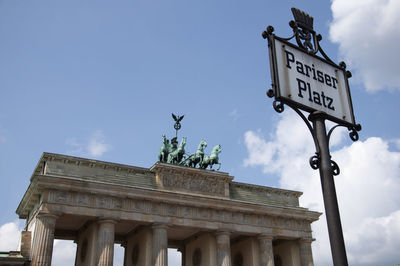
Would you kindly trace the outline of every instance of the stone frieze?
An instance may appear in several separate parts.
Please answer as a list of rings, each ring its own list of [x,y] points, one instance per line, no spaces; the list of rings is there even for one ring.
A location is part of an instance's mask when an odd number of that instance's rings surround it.
[[[240,212],[221,209],[191,206],[183,205],[139,199],[127,198],[123,199],[115,197],[77,192],[70,192],[53,190],[49,192],[48,203],[59,204],[80,207],[85,207],[101,209],[117,210],[131,212],[188,219],[201,220],[213,222],[229,223],[243,225],[283,229],[289,230],[310,232],[310,221],[306,220],[272,216],[252,213],[248,212]]]

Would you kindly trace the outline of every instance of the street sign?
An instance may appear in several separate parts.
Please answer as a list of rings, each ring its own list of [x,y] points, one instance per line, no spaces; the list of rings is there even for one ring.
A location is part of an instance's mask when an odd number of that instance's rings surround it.
[[[283,112],[285,104],[292,108],[305,122],[314,140],[316,152],[309,160],[310,165],[314,170],[319,169],[332,255],[334,266],[344,266],[348,265],[337,200],[333,176],[340,173],[339,167],[331,158],[329,147],[329,140],[333,130],[339,126],[346,126],[350,132],[349,136],[354,142],[360,138],[357,132],[361,130],[361,125],[355,122],[348,80],[351,76],[351,72],[346,70],[346,66],[344,62],[337,64],[332,61],[321,48],[320,43],[322,36],[313,30],[313,17],[298,9],[292,8],[294,19],[288,23],[293,30],[293,35],[288,38],[276,37],[273,26],[269,26],[262,34],[263,38],[268,40],[272,88],[266,92],[269,97],[275,97],[273,104],[274,109],[279,113]],[[325,123],[326,118],[336,123],[327,134]],[[307,119],[301,110],[311,113]],[[290,43],[292,39],[296,40],[297,45]],[[316,53],[320,53],[324,57],[319,57]]]
[[[276,100],[289,104],[294,104],[297,108],[311,113],[315,111],[321,111],[327,114],[327,119],[331,120],[338,123],[349,125],[354,125],[355,121],[352,106],[347,73],[345,69],[314,54],[308,53],[302,49],[287,41],[272,34],[269,39],[270,65],[274,93]]]

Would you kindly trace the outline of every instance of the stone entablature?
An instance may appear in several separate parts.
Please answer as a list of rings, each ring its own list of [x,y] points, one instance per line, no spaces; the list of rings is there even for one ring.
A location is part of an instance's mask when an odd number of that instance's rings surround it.
[[[90,186],[83,186],[80,180],[59,180],[53,177],[37,176],[37,184],[42,192],[40,207],[28,216],[32,218],[37,211],[41,211],[60,214],[69,214],[93,216],[104,215],[119,220],[139,220],[150,223],[158,222],[169,223],[176,225],[202,226],[211,230],[217,230],[222,224],[225,228],[234,230],[235,226],[242,226],[243,231],[252,234],[271,232],[267,230],[275,230],[275,233],[292,237],[310,237],[311,233],[310,223],[318,218],[320,214],[315,212],[311,212],[303,208],[275,207],[263,206],[241,202],[235,202],[233,207],[230,199],[205,198],[201,199],[193,195],[181,195],[178,199],[176,193],[127,188],[120,188],[102,184],[97,184]]]
[[[263,232],[266,227],[294,236],[311,236],[310,222],[318,219],[320,213],[312,212],[298,206],[298,197],[302,194],[298,192],[232,182],[233,177],[225,173],[190,168],[160,163],[155,164],[150,170],[142,168],[132,167],[61,155],[49,154],[44,154],[34,174],[31,179],[31,183],[17,211],[21,218],[32,218],[37,211],[51,211],[70,214],[77,213],[96,216],[97,210],[107,210],[108,216],[118,219],[136,219],[139,213],[145,222],[164,222],[172,220],[178,225],[183,225],[189,220],[195,225],[206,223],[209,229],[217,229],[220,223],[227,227],[246,226],[249,233]],[[143,181],[129,180],[125,178],[135,179],[137,176],[155,180],[146,183],[153,185],[142,187]]]
[[[221,197],[239,201],[265,205],[269,205],[293,207],[298,207],[299,203],[298,199],[302,193],[298,192],[241,183],[231,181],[233,177],[226,173],[220,172],[196,169],[160,163],[156,163],[153,167],[149,169],[94,160],[50,153],[44,153],[36,167],[31,179],[31,183],[22,200],[18,208],[17,212],[21,217],[25,218],[32,209],[38,204],[41,193],[40,186],[35,185],[37,181],[34,177],[43,176],[66,178],[72,180],[82,180],[94,183],[102,183],[113,184],[121,186],[173,191],[182,193],[197,194],[200,196]]]
[[[285,210],[287,213],[271,211],[271,215],[259,214],[252,208],[243,208],[246,206],[236,206],[242,211],[227,209],[226,204],[199,206],[192,206],[186,202],[182,204],[165,201],[160,201],[156,200],[128,198],[123,199],[114,197],[84,193],[74,192],[67,193],[63,191],[52,190],[48,192],[48,196],[43,206],[46,211],[68,214],[78,213],[79,214],[94,215],[97,209],[109,210],[109,216],[118,220],[123,219],[134,219],[135,214],[149,215],[149,217],[144,216],[142,221],[149,222],[165,222],[178,225],[183,225],[185,221],[172,221],[176,218],[187,219],[193,220],[193,224],[208,222],[211,229],[216,229],[217,225],[211,223],[223,223],[226,228],[236,225],[245,225],[257,227],[265,227],[297,231],[303,231],[307,234],[311,232],[309,225],[310,221],[314,220],[315,216],[304,217],[304,211]],[[85,207],[90,208],[78,210],[64,208],[64,206]],[[256,230],[249,230],[249,233],[256,233]],[[128,213],[133,213],[131,218]],[[263,214],[266,210],[262,210]]]

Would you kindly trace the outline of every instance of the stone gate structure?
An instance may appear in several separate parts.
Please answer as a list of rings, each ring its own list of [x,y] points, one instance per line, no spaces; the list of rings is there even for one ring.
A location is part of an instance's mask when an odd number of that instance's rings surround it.
[[[290,265],[309,266],[313,265],[311,246],[312,240],[311,223],[319,218],[320,214],[301,207],[298,200],[302,193],[293,191],[233,182],[233,177],[226,173],[191,168],[161,163],[157,163],[149,169],[94,160],[49,153],[44,153],[37,165],[31,178],[31,182],[16,211],[21,219],[26,219],[26,226],[21,238],[21,253],[30,258],[33,266],[50,265],[54,239],[65,239],[74,240],[77,245],[75,266],[112,265],[114,244],[118,243],[125,247],[124,266],[167,266],[167,248],[177,248],[182,254],[182,266],[271,266]]]

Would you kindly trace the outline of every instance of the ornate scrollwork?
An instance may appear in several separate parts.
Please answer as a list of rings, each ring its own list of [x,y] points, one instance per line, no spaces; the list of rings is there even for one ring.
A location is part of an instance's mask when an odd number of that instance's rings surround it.
[[[310,165],[312,169],[316,170],[319,169],[320,165],[320,161],[319,156],[317,153],[316,155],[312,156],[309,160]]]
[[[340,174],[340,169],[338,165],[335,161],[331,160],[330,161],[333,175],[336,176]]]
[[[275,100],[273,103],[273,108],[274,108],[276,112],[281,113],[284,111],[284,105],[281,101]]]
[[[313,156],[309,159],[309,162],[312,169],[316,170],[320,168],[320,159],[318,154],[317,154]],[[332,172],[334,176],[335,175],[336,176],[340,174],[340,169],[338,165],[335,161],[331,160],[330,160]]]
[[[352,141],[358,141],[359,139],[358,131],[362,130],[361,129],[361,125],[359,124],[358,124],[354,127],[350,127],[347,129],[351,132],[349,132],[349,137],[350,137]]]
[[[312,54],[316,54],[319,49],[318,41],[323,38],[321,35],[316,36],[316,34],[313,28],[313,17],[302,11],[295,8],[291,8],[295,20],[289,21],[289,25],[293,30],[296,41],[299,47],[303,49]]]
[[[359,140],[359,136],[357,131],[353,128],[352,128],[349,133],[349,137],[353,140],[351,141],[357,141]]]

